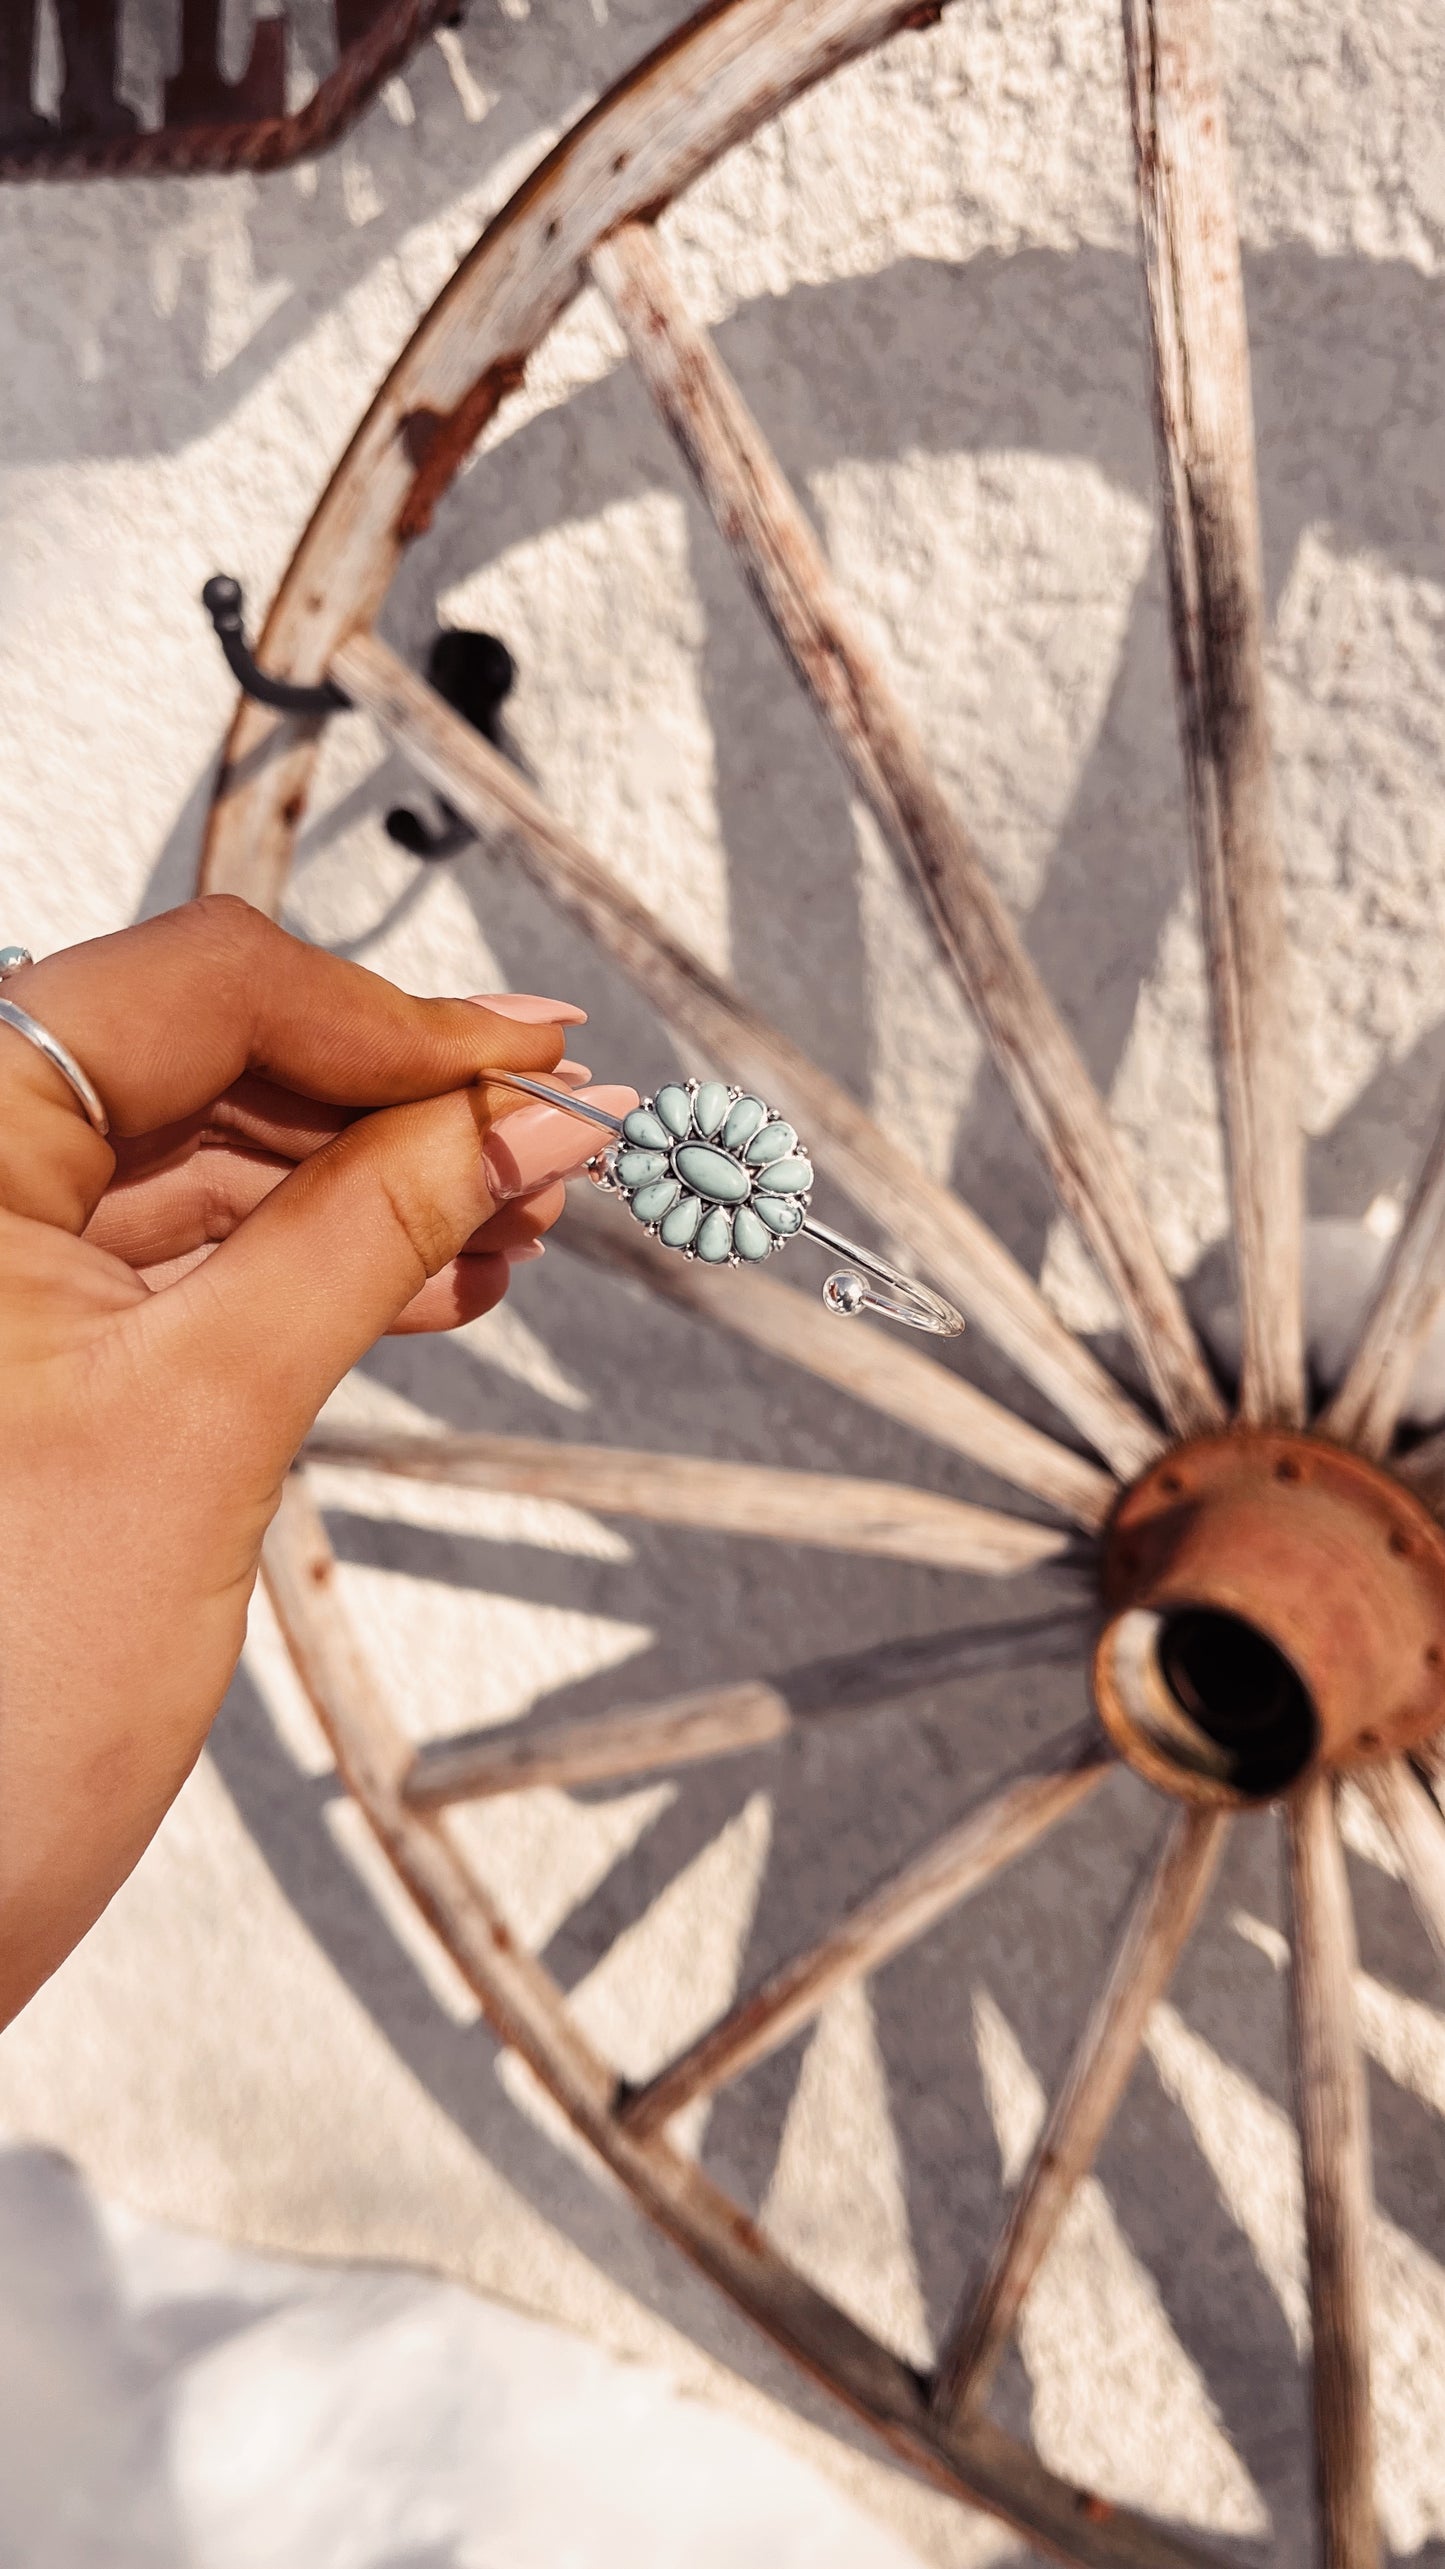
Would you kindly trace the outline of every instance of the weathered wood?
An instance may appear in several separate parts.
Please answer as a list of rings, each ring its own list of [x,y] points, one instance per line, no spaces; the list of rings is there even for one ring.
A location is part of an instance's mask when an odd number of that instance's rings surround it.
[[[398,1790],[411,1751],[377,1693],[337,1591],[334,1559],[301,1474],[294,1474],[267,1537],[263,1562],[267,1586],[303,1681],[335,1750],[339,1769],[419,1911],[442,1937],[500,2039],[514,2046],[587,2142],[659,2226],[762,2332],[874,2430],[897,2459],[950,2493],[999,2516],[1032,2545],[1081,2569],[1226,2569],[1218,2554],[1056,2477],[1028,2450],[985,2419],[952,2433],[929,2417],[916,2375],[783,2261],[748,2217],[689,2159],[659,2135],[643,2143],[624,2129],[615,2115],[616,2077],[581,2035],[550,1975],[518,1942],[467,1865],[445,1822],[407,1809]]]
[[[1438,1732],[1430,1738],[1415,1745],[1410,1754],[1412,1764],[1431,1799],[1445,1817],[1445,1735]]]
[[[1094,1790],[1112,1764],[1112,1753],[1097,1726],[1089,1724],[1049,1744],[974,1810],[872,1892],[818,1943],[771,1973],[652,2080],[623,2100],[620,2120],[636,2135],[654,2134],[697,2096],[711,2093],[778,2048],[817,2013],[836,1989],[874,1972],[1034,1843]]]
[[[1401,1227],[1392,1243],[1355,1352],[1320,1421],[1321,1431],[1379,1460],[1388,1454],[1418,1361],[1445,1299],[1445,1120],[1438,1125]],[[1415,1475],[1422,1473],[1423,1446],[1410,1459]]]
[[[1296,1789],[1288,1804],[1288,1875],[1292,1939],[1291,2008],[1297,2118],[1302,2152],[1313,2343],[1312,2372],[1322,2569],[1378,2569],[1380,2550],[1373,2491],[1374,2461],[1370,2382],[1368,2247],[1372,2202],[1367,2103],[1354,2019],[1352,1980],[1356,1959],[1353,1917],[1330,1775],[1318,1770]]]
[[[285,574],[259,643],[260,664],[274,674],[308,682],[322,678],[342,637],[374,619],[405,548],[426,526],[485,427],[523,380],[528,361],[585,283],[585,258],[602,232],[667,200],[814,82],[888,38],[914,12],[915,0],[732,0],[670,34],[570,131],[499,212],[421,322],[357,429]],[[295,835],[311,782],[320,727],[243,699],[227,737],[206,839],[201,889],[236,892],[278,916]]]
[[[683,1309],[798,1367],[1012,1483],[1094,1531],[1102,1525],[1119,1493],[1113,1477],[1041,1432],[906,1341],[901,1333],[843,1326],[815,1298],[767,1274],[713,1269],[668,1251],[592,1190],[577,1186],[554,1237],[558,1245],[608,1270],[634,1279]]]
[[[593,253],[590,272],[606,296],[649,390],[798,677],[898,859],[913,870],[939,937],[1064,1206],[1094,1254],[1117,1299],[1165,1415],[1182,1434],[1223,1424],[1223,1409],[1176,1286],[1162,1262],[1110,1121],[1076,1046],[1061,1022],[970,835],[937,782],[914,724],[896,697],[838,590],[810,525],[708,337],[689,317],[650,229],[634,223],[611,233]]]
[[[514,1723],[462,1739],[447,1739],[420,1749],[405,1779],[404,1797],[413,1808],[428,1809],[547,1784],[564,1787],[704,1761],[776,1742],[800,1723],[877,1709],[917,1691],[996,1671],[1082,1661],[1094,1625],[1092,1613],[1068,1612],[1009,1624],[977,1626],[885,1643],[857,1653],[820,1659],[772,1677],[706,1688],[659,1702],[573,1721]]]
[[[1061,1324],[1032,1280],[969,1209],[922,1169],[831,1080],[653,920],[564,823],[557,821],[524,777],[373,635],[355,634],[334,656],[334,677],[454,806],[484,830],[509,830],[521,862],[550,897],[611,955],[671,1024],[733,1077],[793,1114],[817,1160],[871,1216],[905,1238],[941,1284],[1120,1472],[1135,1473],[1160,1450],[1161,1439],[1122,1390]]]
[[[898,1484],[616,1448],[566,1445],[543,1439],[318,1427],[303,1450],[306,1461],[340,1463],[420,1479],[560,1500],[580,1507],[757,1538],[888,1557],[952,1569],[1005,1574],[1062,1558],[1078,1548],[1078,1539],[1065,1531]]]
[[[1301,1266],[1302,1152],[1262,643],[1263,584],[1247,332],[1225,122],[1214,60],[1209,0],[1122,0],[1152,355],[1154,404],[1184,764],[1213,1016],[1214,1047],[1229,1165],[1242,1327],[1241,1412],[1254,1423],[1302,1424],[1306,1410]]]
[[[1429,1790],[1402,1756],[1358,1766],[1352,1778],[1370,1801],[1387,1830],[1400,1861],[1403,1876],[1415,1906],[1441,1960],[1445,1964],[1445,1819]]]
[[[1445,1512],[1445,1427],[1438,1427],[1408,1451],[1390,1458],[1390,1472],[1417,1495],[1422,1504],[1438,1516]]]
[[[1187,1805],[1178,1811],[1136,1897],[1111,1965],[1017,2191],[977,2295],[966,2300],[940,2348],[933,2399],[940,2413],[958,2420],[981,2404],[1028,2293],[1078,2185],[1090,2169],[1132,2073],[1151,2009],[1168,1985],[1215,1873],[1229,1821],[1226,1812]]]

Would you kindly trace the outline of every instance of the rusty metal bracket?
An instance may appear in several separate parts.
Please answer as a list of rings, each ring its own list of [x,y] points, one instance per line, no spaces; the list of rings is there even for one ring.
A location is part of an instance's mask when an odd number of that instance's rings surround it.
[[[295,65],[294,0],[279,0],[279,10],[254,22],[246,66],[234,80],[222,69],[222,0],[184,0],[178,11],[180,60],[163,87],[161,124],[146,130],[121,92],[121,0],[53,0],[50,28],[60,67],[59,97],[43,113],[37,93],[41,52],[41,0],[0,0],[0,181],[182,175],[276,169],[328,148],[357,121],[383,85],[438,28],[460,24],[466,0],[334,0],[335,60],[303,105],[287,111],[288,75]]]

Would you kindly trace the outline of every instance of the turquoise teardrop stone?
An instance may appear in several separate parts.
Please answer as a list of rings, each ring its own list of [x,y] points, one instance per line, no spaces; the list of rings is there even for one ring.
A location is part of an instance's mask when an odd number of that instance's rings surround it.
[[[637,1219],[646,1225],[659,1221],[676,1203],[680,1190],[677,1179],[670,1175],[642,1187],[629,1198],[630,1209]]]
[[[711,1145],[694,1143],[681,1146],[674,1153],[673,1164],[680,1178],[699,1195],[715,1203],[731,1204],[745,1200],[750,1191],[749,1181],[744,1171],[724,1152]],[[796,1164],[788,1162],[781,1165],[788,1167]]]
[[[740,1205],[733,1218],[733,1246],[742,1259],[755,1262],[765,1259],[772,1251],[773,1241],[768,1230],[750,1205]]]
[[[728,1260],[732,1244],[732,1216],[720,1206],[715,1205],[704,1217],[696,1238],[696,1248],[699,1258],[711,1263],[722,1263]]]
[[[791,1125],[780,1119],[766,1125],[751,1142],[744,1153],[745,1161],[752,1166],[759,1167],[767,1165],[796,1150],[797,1136]]]
[[[669,1247],[681,1249],[691,1245],[705,1211],[699,1198],[691,1193],[682,1196],[680,1201],[665,1215],[661,1223],[660,1236],[663,1243]]]
[[[659,1150],[631,1149],[620,1154],[616,1164],[617,1174],[623,1185],[630,1188],[642,1185],[661,1176],[668,1166],[666,1152]]]
[[[785,1197],[759,1194],[749,1209],[777,1236],[786,1237],[798,1230],[804,1218],[801,1206],[795,1201]]]
[[[672,1136],[681,1139],[692,1130],[693,1106],[691,1097],[684,1087],[676,1083],[669,1083],[660,1090],[653,1101],[654,1111]]]
[[[724,1083],[714,1081],[705,1083],[699,1088],[694,1107],[694,1118],[698,1131],[709,1139],[716,1135],[728,1114],[731,1101],[728,1089]]]
[[[776,1161],[758,1174],[757,1185],[759,1189],[782,1195],[795,1195],[808,1191],[813,1181],[812,1164],[805,1156],[799,1155]]]
[[[658,1117],[649,1109],[641,1107],[632,1110],[623,1120],[623,1135],[627,1141],[642,1148],[655,1149],[667,1149],[672,1138]]]
[[[736,1150],[746,1144],[767,1120],[768,1110],[764,1103],[754,1095],[744,1093],[733,1105],[723,1128],[722,1140],[729,1149]]]

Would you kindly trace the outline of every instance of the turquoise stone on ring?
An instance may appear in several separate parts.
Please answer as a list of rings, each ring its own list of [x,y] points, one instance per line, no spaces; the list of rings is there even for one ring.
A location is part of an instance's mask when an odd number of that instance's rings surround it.
[[[711,1265],[763,1264],[804,1221],[814,1171],[792,1125],[772,1111],[760,1097],[716,1081],[671,1081],[627,1115],[622,1124],[622,1147],[608,1157],[611,1183],[623,1194],[634,1217],[666,1246]]]

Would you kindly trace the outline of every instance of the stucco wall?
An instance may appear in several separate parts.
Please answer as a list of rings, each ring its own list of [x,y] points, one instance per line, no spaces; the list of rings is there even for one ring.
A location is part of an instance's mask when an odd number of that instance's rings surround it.
[[[957,6],[842,77],[709,177],[668,224],[680,268],[811,507],[1115,1108],[1172,1263],[1191,1271],[1224,1219],[1169,693],[1117,35],[1103,0]],[[218,566],[265,599],[367,396],[462,250],[556,134],[670,22],[666,8],[479,0],[459,45],[429,48],[334,158],[270,180],[0,191],[0,933],[44,950],[184,897],[231,690],[195,600]],[[820,2410],[540,2122],[447,1978],[390,1915],[264,1614],[207,1758],[143,1866],[85,1947],[0,2044],[0,2122],[70,2151],[137,2208],[283,2250],[417,2259],[665,2364],[723,2399],[797,2403],[788,2426],[934,2560],[997,2558],[1005,2540],[813,2433]],[[1277,743],[1307,1095],[1312,1209],[1355,1218],[1407,1187],[1445,1065],[1441,1001],[1445,22],[1427,0],[1234,2],[1221,13],[1254,338]],[[1107,1328],[1108,1308],[1048,1200],[947,980],[588,299],[576,308],[402,573],[386,629],[418,653],[438,612],[500,630],[521,664],[514,728],[546,791],[633,883],[964,1189],[1082,1327]],[[1285,2126],[1275,1856],[1265,1823],[1238,1830],[1206,1930],[1033,2306],[1000,2400],[1058,2467],[1203,2526],[1273,2529],[1273,2558],[1305,2558],[1297,2183]],[[1158,1809],[1125,1781],[1060,1839],[715,2108],[704,2149],[806,2265],[908,2353],[921,2357],[982,2245],[1102,1960]],[[1077,1690],[1056,1674],[850,1726],[800,1748],[633,1791],[492,1806],[469,1823],[504,1895],[626,2066],[648,2066],[1071,1709]],[[599,1522],[559,1508],[382,1490],[355,1475],[328,1483],[350,1601],[419,1731],[507,1718],[542,1700],[584,1709],[999,1610],[996,1592],[935,1574]],[[985,1486],[936,1450],[582,1271],[559,1251],[520,1280],[508,1311],[449,1344],[383,1346],[342,1396],[351,1409]],[[580,997],[597,1070],[649,1084],[672,1056],[624,986],[490,856],[419,871],[380,831],[403,778],[356,721],[333,727],[292,921],[422,991],[518,986]],[[1445,2557],[1445,2287],[1445,2021],[1399,1886],[1367,1854],[1357,1863],[1379,2146],[1383,2510],[1397,2548]],[[137,13],[128,41],[141,88],[160,58]],[[994,1387],[1005,1373],[971,1334],[959,1362]]]

